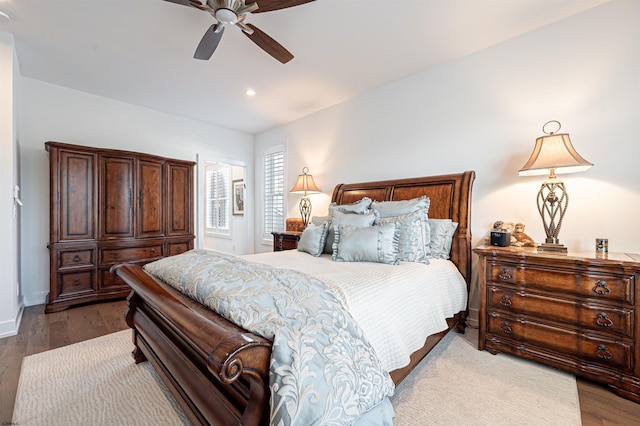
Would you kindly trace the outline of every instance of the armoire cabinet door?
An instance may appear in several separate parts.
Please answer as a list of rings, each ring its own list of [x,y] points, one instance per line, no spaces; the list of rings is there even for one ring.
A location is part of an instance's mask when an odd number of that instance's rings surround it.
[[[191,199],[192,195],[191,191],[193,178],[192,173],[192,167],[176,164],[168,163],[168,185],[167,196],[168,218],[167,235],[171,236],[192,234],[193,224]]]
[[[59,192],[60,214],[58,218],[59,241],[91,240],[96,238],[95,231],[94,209],[95,201],[94,182],[95,176],[95,155],[70,151],[59,150],[59,182],[61,190],[55,190]]]
[[[101,156],[101,178],[103,183],[100,188],[101,193],[100,200],[102,212],[100,238],[121,238],[134,236],[134,213],[133,209],[134,173],[135,159],[127,157],[119,157]]]
[[[138,164],[138,177],[137,181],[138,201],[138,211],[137,215],[138,224],[136,234],[137,237],[149,237],[164,236],[163,223],[164,223],[163,178],[164,162],[160,162],[144,160],[140,160]]]

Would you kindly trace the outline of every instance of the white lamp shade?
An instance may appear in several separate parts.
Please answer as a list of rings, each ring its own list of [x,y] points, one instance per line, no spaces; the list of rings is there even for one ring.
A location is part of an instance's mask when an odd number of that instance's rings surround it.
[[[519,176],[549,175],[551,168],[557,174],[579,172],[584,171],[593,166],[593,165],[578,154],[572,145],[569,134],[553,134],[540,137],[536,139],[536,144],[530,158],[527,162],[519,171]]]

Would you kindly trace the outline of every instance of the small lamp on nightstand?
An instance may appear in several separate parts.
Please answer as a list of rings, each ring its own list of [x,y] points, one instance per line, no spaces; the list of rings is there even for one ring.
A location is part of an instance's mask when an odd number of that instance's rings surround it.
[[[560,134],[552,132],[546,132],[545,127],[552,123],[557,123],[559,132],[561,126],[558,121],[553,120],[546,123],[543,127],[543,132],[547,135],[536,138],[536,144],[529,160],[519,171],[519,176],[549,175],[548,179],[542,184],[537,197],[538,209],[542,219],[546,235],[545,243],[538,246],[539,250],[545,251],[567,252],[566,247],[559,243],[558,237],[562,223],[568,204],[568,196],[563,182],[557,179],[556,174],[578,172],[585,171],[593,165],[578,154],[572,145],[569,134],[565,133]]]
[[[312,207],[311,202],[307,194],[312,193],[319,193],[321,192],[314,181],[312,175],[308,174],[309,169],[305,166],[302,171],[303,173],[299,175],[296,183],[290,191],[292,193],[302,193],[303,196],[300,202],[299,206],[304,228],[308,225],[311,214]]]

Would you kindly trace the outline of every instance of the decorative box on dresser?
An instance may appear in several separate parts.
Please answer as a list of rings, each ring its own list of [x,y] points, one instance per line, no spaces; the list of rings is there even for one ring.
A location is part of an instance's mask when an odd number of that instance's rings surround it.
[[[142,264],[164,257],[180,253],[193,248],[193,168],[196,163],[127,151],[103,149],[47,141],[45,148],[49,152],[50,172],[50,238],[48,246],[50,253],[50,291],[46,312],[56,312],[77,304],[124,297],[130,292],[129,288],[123,281],[111,275],[110,268],[115,264],[125,262]]]
[[[596,252],[570,252],[566,254],[555,254],[527,248],[480,246],[473,251],[479,256],[479,349],[495,353],[503,352],[540,362],[609,385],[618,395],[640,403],[640,347],[637,343],[640,332],[640,322],[637,311],[639,298],[640,254],[607,253],[596,256]]]

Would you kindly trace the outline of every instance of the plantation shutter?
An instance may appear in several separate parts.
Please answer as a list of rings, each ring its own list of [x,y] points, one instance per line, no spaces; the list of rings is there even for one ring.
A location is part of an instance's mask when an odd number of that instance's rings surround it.
[[[206,189],[206,226],[207,230],[215,232],[221,232],[229,231],[230,213],[230,166],[225,164],[215,163],[206,166]]]
[[[284,151],[277,151],[265,155],[264,160],[264,230],[265,238],[271,237],[271,232],[283,232],[285,224],[284,209],[285,209],[284,198]]]

